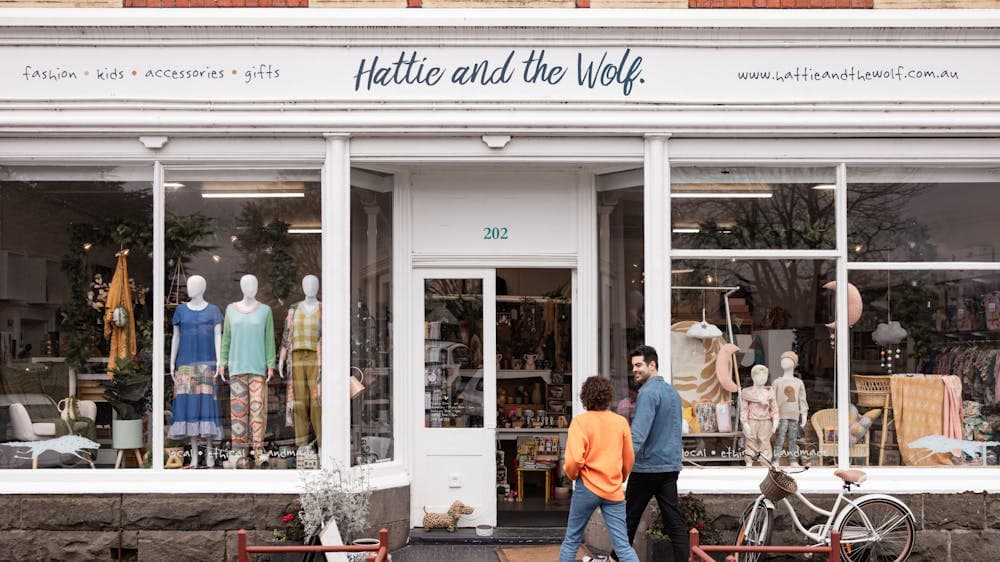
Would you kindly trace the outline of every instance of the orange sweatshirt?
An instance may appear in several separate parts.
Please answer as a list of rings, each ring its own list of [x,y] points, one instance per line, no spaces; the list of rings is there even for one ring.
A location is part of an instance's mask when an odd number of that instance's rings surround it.
[[[565,453],[564,472],[572,480],[582,477],[585,486],[593,493],[605,499],[613,501],[623,501],[625,497],[622,486],[632,468],[634,460],[630,428],[625,417],[608,410],[588,411],[574,417],[569,428]]]

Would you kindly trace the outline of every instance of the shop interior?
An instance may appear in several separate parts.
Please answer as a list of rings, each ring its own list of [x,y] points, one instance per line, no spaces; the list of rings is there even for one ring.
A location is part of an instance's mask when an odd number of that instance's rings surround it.
[[[483,412],[482,361],[496,361],[496,447],[498,524],[502,526],[564,524],[569,507],[569,483],[560,470],[572,408],[572,334],[571,269],[497,269],[496,276],[496,358],[484,358],[480,328],[473,319],[482,317],[482,282],[475,280],[428,280],[426,299],[426,342],[428,356],[425,369],[425,423],[427,427],[483,427]]]

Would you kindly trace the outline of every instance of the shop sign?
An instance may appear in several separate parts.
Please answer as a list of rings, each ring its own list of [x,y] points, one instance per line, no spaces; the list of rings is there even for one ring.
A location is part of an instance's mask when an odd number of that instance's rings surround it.
[[[538,46],[399,46],[370,48],[283,46],[154,46],[111,47],[28,46],[0,48],[0,97],[13,100],[139,100],[345,102],[387,101],[732,103],[805,102],[995,101],[995,61],[1000,59],[1000,49],[947,47],[671,47],[649,46],[554,47]]]

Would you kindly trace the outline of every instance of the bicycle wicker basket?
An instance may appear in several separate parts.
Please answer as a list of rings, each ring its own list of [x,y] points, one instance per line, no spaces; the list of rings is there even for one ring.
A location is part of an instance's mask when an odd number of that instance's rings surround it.
[[[776,503],[797,491],[797,483],[791,476],[783,472],[771,469],[760,484],[760,489],[763,495],[769,500]]]

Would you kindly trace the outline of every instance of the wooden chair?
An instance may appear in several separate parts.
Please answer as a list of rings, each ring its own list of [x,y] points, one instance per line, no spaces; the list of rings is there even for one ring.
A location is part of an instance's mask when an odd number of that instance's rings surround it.
[[[842,435],[849,435],[847,428],[839,428],[838,423],[838,410],[833,408],[816,411],[812,416],[812,423],[817,434],[819,443],[818,450],[820,466],[823,466],[823,457],[832,457],[836,465],[838,443],[835,441],[829,442],[825,440],[824,429],[826,427],[838,427],[838,437]],[[851,458],[863,458],[866,467],[869,463],[869,432],[866,432],[863,438],[857,443],[850,446],[849,454]]]

